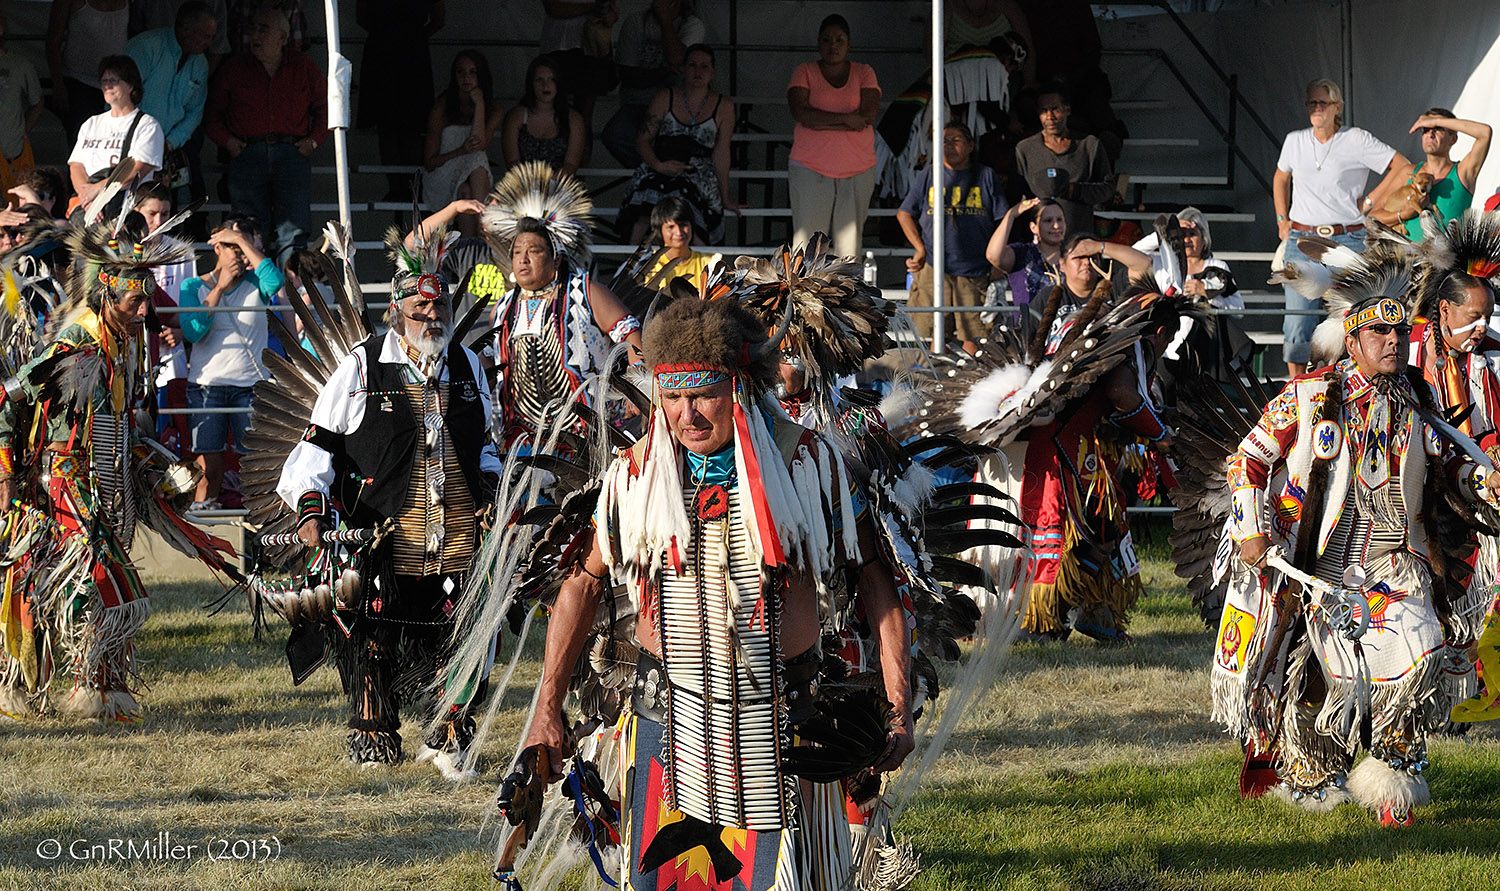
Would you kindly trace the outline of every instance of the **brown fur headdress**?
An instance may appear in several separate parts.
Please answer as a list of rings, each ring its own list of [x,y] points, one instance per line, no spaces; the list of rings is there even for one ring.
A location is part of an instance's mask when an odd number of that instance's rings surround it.
[[[643,352],[647,366],[655,372],[677,366],[720,369],[745,376],[760,389],[774,384],[779,356],[775,350],[766,348],[770,342],[760,321],[733,299],[709,300],[685,298],[675,300],[652,316],[645,327],[643,338]]]

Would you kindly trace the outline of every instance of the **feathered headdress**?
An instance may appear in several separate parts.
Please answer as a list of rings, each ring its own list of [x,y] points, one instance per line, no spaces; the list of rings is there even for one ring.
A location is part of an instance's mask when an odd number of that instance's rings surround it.
[[[1490,282],[1492,286],[1500,286],[1500,213],[1469,209],[1442,228],[1430,212],[1422,213],[1422,222],[1425,238],[1420,247],[1424,268],[1415,294],[1414,313],[1430,319],[1435,319],[1443,285],[1452,273],[1459,272]]]
[[[879,356],[893,345],[887,333],[894,306],[875,288],[864,283],[854,259],[834,256],[829,237],[817,232],[809,243],[795,250],[784,244],[771,258],[740,257],[735,263],[742,276],[743,287],[737,290],[743,305],[758,317],[766,330],[776,328],[789,313],[790,320],[782,351],[799,360],[818,399],[829,398],[835,377],[860,372],[868,360]]]
[[[503,267],[509,267],[510,246],[519,233],[522,219],[535,219],[545,228],[555,254],[566,257],[575,264],[584,265],[590,260],[592,200],[580,182],[574,177],[557,173],[544,161],[531,161],[522,163],[511,169],[496,187],[482,216],[483,225],[487,233],[498,242],[496,254]]]
[[[437,299],[449,293],[441,275],[440,267],[447,249],[458,237],[458,233],[449,231],[446,226],[439,227],[433,232],[425,234],[419,224],[413,232],[413,245],[408,249],[401,231],[394,227],[388,228],[384,240],[388,254],[395,267],[392,279],[391,296],[392,301],[419,293],[428,299]]]
[[[1310,300],[1322,299],[1329,315],[1317,328],[1312,339],[1312,353],[1317,359],[1315,365],[1329,364],[1343,356],[1343,335],[1365,325],[1383,320],[1395,323],[1409,321],[1408,311],[1418,274],[1418,258],[1415,248],[1403,239],[1398,241],[1376,231],[1367,241],[1366,248],[1362,253],[1318,236],[1298,240],[1298,248],[1315,262],[1288,261],[1286,269],[1271,279],[1271,283],[1287,283]]]
[[[176,263],[193,257],[191,243],[165,237],[168,232],[192,215],[193,207],[176,214],[154,230],[146,232],[143,220],[137,215],[131,223],[133,198],[128,195],[114,220],[102,220],[74,230],[67,238],[66,243],[80,269],[68,278],[68,295],[72,304],[99,311],[105,301],[125,292],[136,290],[151,293],[156,287],[152,272],[155,267]]]

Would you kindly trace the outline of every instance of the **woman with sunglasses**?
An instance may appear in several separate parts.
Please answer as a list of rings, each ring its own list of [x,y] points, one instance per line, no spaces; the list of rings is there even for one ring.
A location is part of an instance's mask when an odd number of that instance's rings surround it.
[[[1407,158],[1363,129],[1344,126],[1342,92],[1335,82],[1322,77],[1309,83],[1305,97],[1311,127],[1289,133],[1284,142],[1272,183],[1279,239],[1285,242],[1283,253],[1287,261],[1302,259],[1295,240],[1314,235],[1326,237],[1358,251],[1363,249],[1365,225],[1361,209],[1382,206],[1386,196],[1409,178],[1413,166]],[[1309,359],[1311,335],[1323,313],[1318,306],[1287,286],[1283,353],[1290,377],[1303,372]],[[1366,199],[1362,195],[1371,170],[1383,177]]]
[[[137,66],[129,55],[105,56],[99,63],[98,79],[108,110],[87,119],[83,124],[68,160],[69,172],[79,206],[86,206],[104,187],[106,179],[126,155],[135,160],[135,169],[126,185],[131,186],[152,180],[163,162],[164,134],[156,119],[138,108],[142,95],[142,80]]]

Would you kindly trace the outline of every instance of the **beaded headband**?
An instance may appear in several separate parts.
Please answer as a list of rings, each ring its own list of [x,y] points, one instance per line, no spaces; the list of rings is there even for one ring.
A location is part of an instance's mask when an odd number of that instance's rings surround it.
[[[683,390],[711,386],[731,379],[733,375],[725,369],[713,366],[694,364],[663,364],[653,368],[658,388],[664,390]]]
[[[1349,334],[1367,325],[1379,322],[1390,324],[1400,324],[1406,322],[1406,313],[1400,303],[1388,297],[1383,297],[1376,302],[1357,312],[1353,311],[1346,315],[1343,324],[1345,333]]]
[[[117,292],[136,291],[148,292],[148,283],[154,281],[150,275],[137,276],[117,276],[101,269],[98,281]]]

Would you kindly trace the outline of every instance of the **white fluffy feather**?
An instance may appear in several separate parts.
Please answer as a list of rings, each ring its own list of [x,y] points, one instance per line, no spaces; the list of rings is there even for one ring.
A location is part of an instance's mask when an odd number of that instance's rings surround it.
[[[1343,324],[1341,320],[1330,318],[1319,323],[1311,337],[1310,346],[1310,365],[1316,369],[1332,364],[1342,358],[1345,352]]]
[[[895,428],[914,418],[916,411],[922,406],[923,395],[916,387],[905,381],[898,379],[892,381],[889,392],[876,407],[889,428]]]
[[[1267,283],[1275,285],[1289,285],[1308,300],[1320,300],[1333,283],[1332,275],[1326,266],[1310,259],[1287,259],[1282,269],[1271,276]]]
[[[1046,359],[1033,369],[1018,363],[1005,366],[994,371],[973,386],[960,404],[960,419],[965,428],[978,429],[1003,417],[1020,406],[1041,387],[1050,373],[1053,362]]]
[[[1425,805],[1430,802],[1430,791],[1424,777],[1392,769],[1387,763],[1373,756],[1368,756],[1350,772],[1346,786],[1350,795],[1361,805],[1376,811],[1387,805],[1408,809]]]

